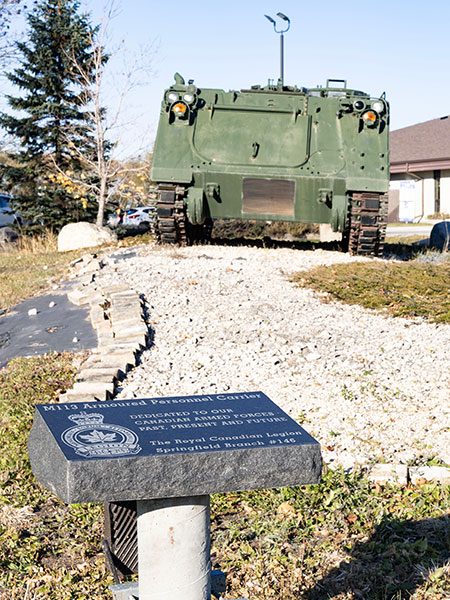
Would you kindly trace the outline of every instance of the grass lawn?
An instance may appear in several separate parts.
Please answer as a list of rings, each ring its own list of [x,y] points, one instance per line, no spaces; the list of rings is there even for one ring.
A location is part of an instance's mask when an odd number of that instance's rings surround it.
[[[1,280],[0,293],[0,310],[10,308],[24,299],[31,297],[45,290],[51,282],[61,280],[68,269],[70,262],[78,257],[90,252],[101,252],[106,248],[89,248],[78,251],[60,253],[57,249],[57,236],[47,233],[45,237],[22,237],[18,247],[5,250],[0,249],[0,276]],[[152,239],[150,234],[126,236],[129,231],[124,230],[121,234],[121,239],[116,245],[122,247],[148,243]]]
[[[102,595],[109,580],[100,551],[99,541],[102,531],[102,509],[100,505],[80,505],[66,506],[36,482],[31,472],[27,452],[27,440],[33,417],[34,404],[56,402],[60,393],[71,385],[74,373],[73,356],[69,354],[16,359],[0,372],[0,442],[2,447],[0,489],[0,596],[1,600],[96,598],[109,597]]]
[[[324,301],[336,300],[350,304],[357,304],[366,308],[384,309],[394,316],[411,317],[420,317],[436,322],[450,322],[450,262],[431,264],[414,261],[400,263],[373,261],[319,267],[295,274],[291,279],[301,287],[307,287],[326,294]]]
[[[19,302],[36,294],[47,287],[50,281],[60,280],[69,264],[78,254],[73,252],[67,253],[58,253],[56,237],[50,234],[45,238],[23,238],[18,248],[0,251],[0,276],[1,280],[0,293],[0,310],[10,308]]]
[[[439,600],[450,597],[450,531],[449,527],[450,489],[429,484],[418,487],[383,487],[371,484],[359,473],[348,476],[341,471],[328,471],[319,485],[212,496],[212,562],[228,573],[229,590],[226,597],[282,600],[359,598],[380,600],[413,598]],[[102,529],[102,504],[65,505],[34,480],[27,457],[27,440],[32,421],[34,404],[55,402],[62,391],[71,385],[75,369],[73,355],[56,355],[14,360],[0,372],[0,441],[2,445],[0,488],[0,600],[59,600],[112,598],[108,588],[113,581],[106,569],[101,551]]]

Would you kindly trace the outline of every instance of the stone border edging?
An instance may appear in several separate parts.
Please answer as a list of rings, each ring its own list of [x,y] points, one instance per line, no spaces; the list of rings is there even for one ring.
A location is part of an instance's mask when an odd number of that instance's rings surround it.
[[[77,279],[78,285],[68,293],[69,300],[79,306],[88,304],[90,308],[90,320],[97,334],[98,346],[81,366],[81,370],[76,377],[76,381],[72,388],[60,395],[59,402],[92,402],[109,400],[115,393],[115,382],[123,377],[129,369],[137,364],[137,353],[146,347],[148,330],[143,311],[143,303],[137,292],[119,284],[103,287],[96,283],[96,274],[106,264],[94,254],[85,256],[70,265],[77,270],[74,275]]]
[[[450,468],[439,466],[409,466],[402,464],[379,464],[365,466],[367,477],[371,482],[380,484],[391,483],[401,485],[406,485],[410,483],[414,485],[422,485],[428,482],[434,482],[443,485],[450,485]]]
[[[105,266],[105,262],[95,254],[88,254],[70,263],[74,271],[72,277],[77,277],[78,285],[68,293],[69,300],[78,306],[90,304],[90,319],[98,338],[98,347],[82,365],[73,387],[60,395],[59,402],[87,402],[104,401],[113,397],[115,390],[115,382],[123,377],[129,369],[137,365],[137,353],[144,349],[147,343],[148,329],[143,311],[143,302],[137,292],[119,284],[105,287],[96,284],[96,274]],[[403,464],[380,464],[362,465],[370,481],[381,484],[420,485],[429,482],[450,485],[450,468],[441,466],[423,466],[409,467]]]

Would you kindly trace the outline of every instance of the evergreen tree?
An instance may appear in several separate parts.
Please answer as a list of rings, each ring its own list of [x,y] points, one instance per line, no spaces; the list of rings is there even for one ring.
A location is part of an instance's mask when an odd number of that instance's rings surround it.
[[[13,194],[16,208],[24,219],[58,228],[70,221],[91,219],[95,214],[95,200],[84,197],[82,191],[70,183],[70,178],[64,177],[64,173],[73,173],[81,170],[80,149],[88,154],[94,151],[90,122],[92,115],[86,107],[80,72],[90,73],[93,54],[92,42],[96,29],[91,27],[87,14],[78,14],[79,4],[76,0],[40,0],[27,17],[28,27],[28,40],[16,43],[21,56],[19,67],[7,75],[8,79],[23,92],[20,96],[7,96],[8,104],[18,116],[7,113],[0,114],[0,124],[18,143],[18,151],[10,154],[7,163],[0,166],[1,187]]]

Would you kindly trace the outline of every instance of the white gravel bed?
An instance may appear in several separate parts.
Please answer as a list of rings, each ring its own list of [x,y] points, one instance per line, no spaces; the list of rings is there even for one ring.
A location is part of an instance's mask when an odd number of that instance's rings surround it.
[[[179,248],[151,246],[137,251],[138,255],[101,270],[101,284],[123,283],[145,295],[148,305],[150,325],[154,333],[153,345],[142,354],[141,363],[126,377],[118,398],[149,397],[261,390],[304,426],[321,443],[325,462],[347,466],[375,462],[406,463],[420,457],[438,457],[450,463],[450,426],[449,383],[450,379],[449,326],[389,317],[383,314],[353,306],[322,302],[320,295],[289,283],[289,274],[318,265],[350,262],[355,259],[337,252],[214,246]]]

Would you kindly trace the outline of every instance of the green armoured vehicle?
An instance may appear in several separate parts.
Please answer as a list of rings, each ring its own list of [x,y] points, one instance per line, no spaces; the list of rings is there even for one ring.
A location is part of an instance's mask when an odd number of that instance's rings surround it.
[[[330,224],[333,230],[343,234],[343,248],[353,254],[379,254],[383,247],[387,209],[387,194],[389,178],[389,106],[384,96],[372,99],[369,94],[348,88],[345,80],[328,80],[326,86],[311,89],[284,86],[280,78],[278,85],[256,86],[240,91],[226,91],[219,89],[200,89],[177,74],[174,83],[164,94],[158,131],[154,149],[151,177],[156,186],[153,193],[157,207],[156,232],[161,242],[182,243],[209,238],[213,219],[241,219]]]

